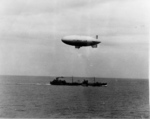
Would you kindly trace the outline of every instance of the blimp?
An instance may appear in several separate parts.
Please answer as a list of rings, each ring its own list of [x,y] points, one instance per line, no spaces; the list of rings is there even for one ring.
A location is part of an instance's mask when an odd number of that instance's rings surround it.
[[[80,47],[84,47],[91,46],[93,48],[97,48],[97,45],[102,42],[98,41],[98,36],[97,34],[95,38],[90,36],[86,36],[74,35],[69,35],[71,36],[66,36],[61,39],[63,43],[67,44],[68,45],[75,46],[75,48],[79,49]]]

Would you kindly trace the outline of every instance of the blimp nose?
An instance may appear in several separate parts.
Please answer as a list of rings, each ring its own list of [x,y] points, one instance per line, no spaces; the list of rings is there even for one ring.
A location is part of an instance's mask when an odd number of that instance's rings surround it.
[[[64,38],[61,38],[62,41],[64,41]]]
[[[65,39],[61,39],[62,43],[64,40]]]
[[[63,39],[60,40],[63,40],[61,41],[65,43],[67,41]]]
[[[61,39],[63,43],[64,43],[68,44],[70,41],[65,39]]]

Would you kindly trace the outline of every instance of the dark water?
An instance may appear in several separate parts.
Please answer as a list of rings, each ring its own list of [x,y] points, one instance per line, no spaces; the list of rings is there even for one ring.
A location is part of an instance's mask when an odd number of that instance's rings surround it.
[[[109,83],[107,87],[88,87],[76,86],[72,87],[68,86],[55,86],[49,85],[49,81],[53,79],[52,77],[39,77],[17,76],[1,76],[0,79],[0,118],[92,118],[109,119],[113,118],[124,119],[142,119],[149,118],[149,93],[148,80],[142,79],[104,79],[96,78],[97,81],[105,82]],[[73,80],[81,80],[80,78],[76,78]],[[68,77],[67,81],[71,81]],[[94,79],[89,79],[90,82]]]

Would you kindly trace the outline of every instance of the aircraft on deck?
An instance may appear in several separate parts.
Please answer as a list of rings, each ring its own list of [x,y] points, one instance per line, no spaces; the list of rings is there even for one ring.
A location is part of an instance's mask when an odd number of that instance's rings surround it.
[[[73,35],[69,35],[71,36],[66,36],[61,39],[63,43],[66,43],[64,44],[75,46],[75,48],[79,49],[81,47],[91,46],[93,48],[97,48],[97,45],[102,42],[98,41],[97,42],[98,36],[97,34],[96,37],[97,38],[94,38],[89,36],[85,36]]]

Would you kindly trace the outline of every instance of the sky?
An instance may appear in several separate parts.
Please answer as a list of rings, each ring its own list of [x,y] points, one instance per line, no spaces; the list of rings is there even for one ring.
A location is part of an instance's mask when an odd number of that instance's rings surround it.
[[[45,76],[82,76],[91,77],[126,78],[148,78],[149,72],[149,8],[148,10],[149,4],[148,0],[76,0],[7,0],[0,0],[0,75],[22,75]],[[80,49],[76,49],[72,46],[67,45],[61,42],[61,38],[68,35],[85,35],[94,37],[99,34],[99,39],[102,43],[98,45],[98,48],[82,47]]]

